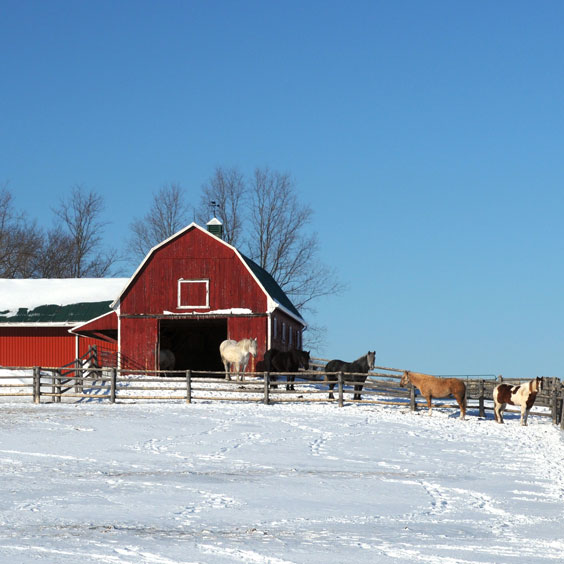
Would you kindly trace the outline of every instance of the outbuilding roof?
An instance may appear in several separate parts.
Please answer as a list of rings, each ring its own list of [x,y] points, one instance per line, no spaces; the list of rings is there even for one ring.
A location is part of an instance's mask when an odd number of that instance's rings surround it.
[[[112,302],[129,279],[125,278],[80,278],[78,279],[0,279],[0,324],[5,325],[23,324],[28,325],[73,325],[108,313]]]

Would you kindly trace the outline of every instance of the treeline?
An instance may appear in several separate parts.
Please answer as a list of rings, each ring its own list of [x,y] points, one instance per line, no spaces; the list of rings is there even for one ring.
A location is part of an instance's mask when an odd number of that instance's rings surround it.
[[[133,218],[130,225],[130,236],[122,249],[111,248],[103,237],[108,218],[104,213],[104,201],[101,195],[80,185],[74,185],[52,210],[55,221],[52,229],[41,227],[23,211],[18,210],[9,184],[0,185],[0,278],[59,278],[104,277],[130,274],[151,248],[189,224],[195,218],[202,226],[214,215],[224,223],[224,240],[238,248],[270,273],[301,311],[313,311],[313,305],[319,297],[341,292],[344,288],[334,271],[319,260],[320,245],[317,235],[312,228],[313,209],[298,198],[295,182],[290,174],[259,167],[247,176],[236,168],[217,167],[197,193],[189,193],[178,184],[166,184],[156,191],[145,215],[140,218]]]
[[[68,197],[61,200],[58,206],[52,209],[57,225],[50,229],[43,228],[23,211],[16,209],[13,194],[6,183],[0,190],[0,278],[71,278],[111,276],[118,261],[118,254],[116,250],[101,250],[104,224],[102,213],[104,206],[103,197],[78,185],[72,188]]]

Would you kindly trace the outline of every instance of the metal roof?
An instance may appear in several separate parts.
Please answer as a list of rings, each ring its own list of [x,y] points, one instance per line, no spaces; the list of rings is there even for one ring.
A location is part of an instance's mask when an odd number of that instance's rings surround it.
[[[5,325],[14,325],[18,324],[35,325],[55,324],[60,325],[71,325],[89,320],[109,312],[111,301],[102,301],[100,302],[86,302],[64,305],[57,305],[53,304],[40,306],[31,309],[25,308],[19,308],[16,314],[12,311],[0,311],[0,324]]]
[[[77,279],[0,279],[0,325],[57,325],[61,326],[72,325],[89,320],[109,312],[111,302],[127,282],[128,278],[79,278]]]
[[[288,297],[275,280],[270,274],[251,259],[240,253],[240,255],[267,292],[267,294],[281,306],[302,320],[301,314],[298,311]]]

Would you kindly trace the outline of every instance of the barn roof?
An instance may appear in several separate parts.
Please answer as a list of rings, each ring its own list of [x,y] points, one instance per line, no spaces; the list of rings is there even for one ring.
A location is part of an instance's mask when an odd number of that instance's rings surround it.
[[[280,287],[273,277],[264,269],[252,260],[241,253],[240,254],[244,261],[264,288],[269,296],[295,316],[297,316],[302,319],[300,314],[288,297]]]
[[[82,278],[78,279],[0,279],[0,324],[5,325],[23,324],[28,325],[71,325],[91,319],[107,313],[113,300],[129,279],[123,278]]]
[[[189,225],[154,247],[150,250],[118,297],[111,305],[112,308],[117,308],[122,297],[146,264],[155,253],[162,247],[191,230],[197,229],[229,248],[237,255],[269,299],[269,311],[279,308],[289,315],[297,320],[305,326],[305,322],[300,313],[272,276],[265,270],[249,258],[245,256],[234,247],[212,233],[193,222]]]

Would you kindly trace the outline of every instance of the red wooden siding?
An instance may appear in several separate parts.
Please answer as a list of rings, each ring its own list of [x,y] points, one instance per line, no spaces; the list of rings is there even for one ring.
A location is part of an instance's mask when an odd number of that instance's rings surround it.
[[[256,359],[252,359],[247,370],[254,371],[257,363],[262,360],[266,351],[267,343],[267,334],[268,318],[266,315],[259,317],[233,317],[228,320],[228,339],[239,340],[249,338],[256,338],[258,346]]]
[[[251,274],[233,250],[209,235],[195,228],[158,249],[143,267],[122,298],[120,306],[121,314],[154,314],[161,315],[165,312],[182,313],[222,310],[236,307],[248,309],[254,312],[267,312],[267,297],[259,287]],[[179,304],[178,285],[179,280],[190,280],[209,281],[209,307],[186,308]],[[202,306],[203,300],[203,285],[201,284],[192,290],[200,296],[185,296],[181,299],[199,300],[196,305]]]
[[[155,354],[158,337],[158,320],[155,318],[122,318],[120,320],[120,335],[121,343],[120,347],[122,360],[122,367],[128,369],[153,370],[156,368],[156,361]]]
[[[29,327],[0,327],[0,366],[39,366],[58,367],[74,359],[76,355],[76,338],[69,334],[67,328],[55,327],[51,328]]]
[[[0,366],[21,367],[41,366],[46,367],[60,367],[76,359],[77,345],[77,337],[68,333],[67,327],[0,327]],[[89,345],[99,344],[100,342],[94,339],[81,338],[79,340],[79,355],[86,354]],[[108,344],[103,346],[111,350],[112,346]]]

